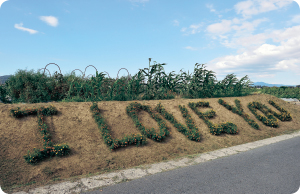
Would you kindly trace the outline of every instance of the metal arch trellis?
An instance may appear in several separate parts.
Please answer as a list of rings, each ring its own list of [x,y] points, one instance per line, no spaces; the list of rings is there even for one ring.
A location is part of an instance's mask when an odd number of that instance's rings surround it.
[[[45,70],[47,70],[50,76],[51,79],[51,74],[49,70],[47,68],[48,65],[53,64],[57,66],[59,68],[60,72],[58,75],[62,76],[63,78],[63,75],[61,74],[61,70],[59,66],[57,64],[53,63],[51,63],[47,64],[44,68],[38,69],[39,72],[40,70],[44,69],[43,76],[45,75]],[[77,70],[81,71],[82,75],[83,73],[82,79],[88,79],[89,78],[84,78],[85,76],[86,69],[90,66],[92,66],[97,70],[95,71],[99,71],[92,65],[90,65],[85,68],[85,72],[84,73],[79,69],[76,69],[71,72],[71,73],[76,70]],[[128,75],[128,79],[131,80],[131,75],[130,77],[129,72],[126,68],[123,68],[119,69],[117,76],[117,80],[119,79],[118,76],[118,75],[120,71],[120,70],[125,69],[127,71]],[[112,79],[109,75],[109,73],[105,71],[103,72],[106,72],[109,78]],[[93,76],[91,77],[95,77],[91,74],[89,74]]]
[[[89,66],[93,66],[96,70],[97,73],[97,69],[92,65],[90,65],[86,67],[85,70],[84,75],[83,73],[83,78],[84,80],[86,70]],[[90,75],[91,75],[91,74],[90,73]]]
[[[43,76],[45,75],[45,71],[46,69],[49,73],[51,79],[51,74],[49,70],[47,68],[48,65],[53,64],[57,66],[59,68],[60,72],[58,75],[62,77],[64,76],[61,74],[61,70],[59,66],[57,64],[53,63],[51,63],[47,64],[44,68],[38,69],[39,72],[41,69],[44,69]],[[85,76],[86,69],[90,66],[92,66],[96,69],[96,73],[98,70],[92,65],[90,65],[85,68],[85,72],[84,73],[79,69],[76,69],[71,72],[71,75],[73,71],[77,70],[81,71],[82,75],[83,74],[82,79],[88,79],[89,78],[84,78]],[[127,69],[125,68],[121,68],[118,72],[117,76],[117,80],[118,80],[118,76],[119,72],[121,69],[125,69],[127,71],[128,75],[128,79],[131,80],[131,78]],[[108,72],[104,71],[105,72],[107,73],[109,78],[111,79],[111,77],[110,77]],[[93,78],[93,76],[91,73],[90,76],[91,74]],[[56,70],[55,74],[57,72]]]
[[[42,68],[38,70],[38,71],[42,69],[44,69],[43,76],[45,72],[46,69],[49,73],[51,78],[51,74],[50,72],[46,67],[51,64],[53,64],[57,66],[58,66],[59,70],[60,70],[60,74],[58,75],[64,76],[61,74],[61,70],[60,68],[57,64],[53,63],[50,63],[46,65],[45,68]],[[90,65],[85,68],[85,72],[84,73],[79,69],[76,69],[71,72],[71,75],[73,71],[77,70],[81,71],[82,75],[83,74],[82,79],[87,79],[89,78],[85,78],[85,74],[86,70],[89,66],[93,66],[96,70],[98,73],[98,70],[92,65]],[[117,80],[118,80],[118,76],[119,72],[121,69],[125,69],[127,72],[129,77],[129,71],[125,68],[121,68],[118,72],[117,76]],[[103,72],[106,72],[109,78],[111,79],[111,77],[110,77],[108,72],[105,71]],[[128,79],[131,80],[130,76]],[[91,74],[88,75],[92,75],[93,78],[93,75]]]
[[[49,70],[47,68],[48,65],[52,64],[56,65],[59,69],[60,71],[59,75],[64,76],[61,74],[61,70],[60,68],[57,64],[53,63],[51,63],[47,64],[44,68],[38,69],[39,72],[40,70],[44,69],[43,75],[45,75],[45,70],[47,70],[50,76],[51,79],[51,74]],[[73,71],[77,70],[81,71],[82,75],[83,74],[82,79],[88,79],[89,78],[84,78],[85,76],[86,69],[90,66],[92,66],[97,70],[95,71],[99,71],[92,65],[90,65],[85,68],[85,72],[84,73],[79,69],[76,69],[71,72],[71,75]],[[117,77],[117,81],[118,79],[118,75],[121,69],[125,69],[127,71],[128,75],[128,79],[131,80],[131,78],[129,74],[129,71],[125,68],[121,68],[118,72]],[[107,73],[108,77],[111,79],[112,79],[109,75],[109,73],[105,71],[103,72]],[[92,75],[92,77],[95,77],[91,74],[90,73],[87,77],[90,75]]]
[[[96,72],[98,72],[97,68],[92,65],[90,65],[85,68],[85,72],[84,73],[79,69],[76,69],[71,72],[71,75],[73,71],[77,70],[81,71],[82,75],[83,74],[82,79],[88,80],[87,79],[89,78],[85,78],[86,69],[90,66],[93,66],[96,70]],[[117,79],[115,80],[118,80],[118,75],[120,71],[120,70],[125,69],[127,71],[128,75],[128,78],[130,82],[131,78],[129,74],[129,72],[126,68],[122,68],[120,69],[119,70],[117,75]],[[61,71],[59,67],[57,64],[53,63],[49,63],[49,64],[45,66],[44,71],[45,72],[47,66],[51,64],[55,64],[57,66],[58,66],[58,67],[60,71],[60,74],[63,78],[63,74],[62,76]],[[111,79],[111,77],[110,77],[108,72],[104,71],[105,72],[107,73],[109,78]],[[93,78],[93,76],[91,73],[90,76],[91,74]],[[48,68],[47,70],[49,71]],[[51,73],[50,76],[51,78]],[[44,73],[43,74],[44,76]]]
[[[121,69],[125,69],[127,71],[128,75],[129,78],[127,79],[131,80],[131,78],[129,76],[129,71],[125,68],[121,68],[118,72],[117,76],[117,80],[118,80],[118,76],[119,72]]]
[[[45,71],[46,69],[49,73],[51,78],[51,74],[49,70],[45,68],[42,68],[38,70],[38,71],[42,69],[44,69],[44,73]]]
[[[59,68],[60,72],[58,75],[59,75],[63,77],[62,73],[61,75],[61,70],[60,68],[57,64],[53,63],[50,63],[46,65],[45,68],[38,69],[39,72],[42,69],[44,69],[43,75],[45,74],[45,70],[47,70],[49,73],[50,74],[50,78],[51,78],[51,74],[49,70],[46,68],[48,65],[53,64],[57,66]],[[76,69],[71,72],[71,75],[73,71],[77,70],[81,71],[82,75],[83,74],[82,79],[88,79],[89,78],[84,78],[85,76],[86,69],[90,66],[92,66],[97,70],[95,71],[99,71],[92,65],[87,66],[85,69],[85,70],[84,74],[80,69]],[[129,72],[126,68],[122,68],[120,69],[119,70],[117,76],[116,80],[117,79],[118,81],[118,78],[119,80],[118,75],[121,69],[125,69],[127,71],[128,75],[128,79],[131,80],[131,76],[130,78]],[[109,78],[112,79],[109,75],[109,73],[105,71],[103,72],[106,72]],[[150,57],[149,60],[149,64],[150,66],[151,59]],[[91,74],[93,78],[93,76],[91,73],[90,76]]]
[[[80,69],[76,69],[71,72],[71,75],[73,71],[77,70],[81,71],[82,75],[83,73]],[[84,75],[81,77],[84,78]]]
[[[53,64],[55,65],[59,68],[60,72],[60,73],[62,76],[60,68],[57,64],[53,63],[50,63],[46,65],[45,68],[41,68],[44,69],[43,75],[44,75],[46,68],[48,65]],[[51,73],[49,71],[49,73],[51,78]],[[39,68],[38,72],[40,70]],[[46,70],[50,71],[48,69]]]
[[[125,68],[121,68],[118,72],[117,76],[117,80],[118,80],[118,76],[119,72],[121,69],[125,69],[127,72],[129,77],[129,71]],[[96,70],[98,73],[98,70],[92,65],[90,65],[85,68],[85,72],[86,72],[86,70],[89,66],[93,66]],[[104,71],[105,72],[107,73],[109,78],[111,79],[111,77],[110,77],[108,72]],[[82,78],[85,79],[84,77],[85,75],[86,74],[84,73]],[[128,79],[131,80],[130,76]],[[75,71],[74,69],[72,72]],[[89,74],[93,76],[92,77],[94,76],[91,74]],[[78,68],[78,70],[79,70],[79,69]]]

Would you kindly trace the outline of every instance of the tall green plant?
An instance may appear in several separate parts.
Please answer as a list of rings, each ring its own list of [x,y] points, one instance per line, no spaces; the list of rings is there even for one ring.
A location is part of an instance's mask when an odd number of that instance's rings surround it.
[[[251,90],[248,87],[249,82],[243,83],[247,79],[247,76],[238,81],[233,74],[227,75],[223,81],[217,82],[213,71],[206,70],[203,63],[199,69],[200,64],[196,63],[193,76],[184,72],[179,75],[172,74],[174,71],[166,75],[162,66],[167,64],[158,64],[150,65],[151,59],[149,57],[149,69],[139,69],[139,73],[130,78],[123,77],[117,80],[110,78],[104,78],[105,74],[96,72],[96,77],[93,77],[89,80],[85,80],[81,77],[76,77],[75,74],[67,75],[56,74],[52,77],[48,78],[41,74],[37,76],[28,76],[24,71],[12,78],[6,89],[11,95],[15,101],[28,101],[35,102],[53,100],[76,100],[80,99],[85,101],[106,100],[133,100],[139,98],[139,95],[143,93],[142,100],[165,99],[169,99],[174,98],[174,94],[178,93],[183,94],[183,98],[196,98],[219,97],[235,96],[245,94]],[[144,84],[145,76],[149,79]],[[4,93],[2,88],[1,94]],[[17,81],[19,79],[22,81]]]

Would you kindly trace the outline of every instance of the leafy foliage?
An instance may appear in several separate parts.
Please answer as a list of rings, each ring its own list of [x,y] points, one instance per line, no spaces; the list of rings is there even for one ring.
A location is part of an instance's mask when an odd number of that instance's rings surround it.
[[[96,77],[86,80],[80,77],[76,77],[75,74],[68,74],[64,76],[55,72],[54,76],[50,78],[40,73],[34,73],[33,70],[29,72],[20,70],[6,81],[5,85],[0,86],[0,98],[6,103],[16,103],[21,102],[34,103],[54,101],[79,101],[83,102],[90,101],[99,101],[106,100],[125,101],[138,99],[143,100],[172,99],[177,95],[183,95],[183,98],[203,98],[220,97],[243,96],[250,94],[252,90],[249,86],[250,81],[247,76],[243,77],[239,82],[233,74],[227,75],[224,80],[217,82],[213,71],[209,71],[205,69],[204,64],[201,65],[196,63],[193,78],[191,75],[184,73],[173,78],[174,74],[165,75],[165,72],[161,72],[164,64],[154,64],[148,74],[145,70],[149,70],[148,68],[140,69],[137,75],[128,78],[122,77],[119,79],[104,78],[105,74],[96,72]],[[11,97],[12,101],[10,102],[6,99],[7,95]],[[144,83],[145,77],[143,73],[148,77],[147,83]],[[144,93],[143,97],[139,96]]]

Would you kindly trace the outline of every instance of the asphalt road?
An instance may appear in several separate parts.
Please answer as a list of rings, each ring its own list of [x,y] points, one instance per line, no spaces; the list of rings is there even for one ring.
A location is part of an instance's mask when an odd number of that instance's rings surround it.
[[[117,194],[138,193],[148,194],[153,193],[157,194],[161,193],[166,194],[180,194],[184,193],[197,194],[246,194],[250,193],[261,194],[285,194],[300,193],[299,189],[300,185],[300,136],[296,137],[279,142],[229,156],[212,160],[195,165],[147,176],[142,178],[105,187],[94,191],[84,192],[84,194]]]

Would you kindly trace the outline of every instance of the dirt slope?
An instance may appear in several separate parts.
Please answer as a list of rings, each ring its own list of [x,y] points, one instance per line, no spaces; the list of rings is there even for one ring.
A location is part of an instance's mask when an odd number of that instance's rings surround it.
[[[26,104],[0,104],[0,143],[1,147],[0,156],[0,184],[2,189],[7,192],[27,191],[32,188],[39,187],[48,183],[58,183],[72,177],[76,179],[83,177],[88,174],[104,173],[111,170],[134,167],[139,165],[155,163],[163,160],[195,154],[246,143],[290,132],[300,130],[300,106],[289,103],[270,95],[261,94],[242,97],[231,97],[221,98],[228,103],[235,106],[234,100],[239,99],[244,110],[251,118],[258,123],[260,130],[254,129],[240,116],[231,112],[217,102],[219,98],[195,99],[185,99],[179,98],[171,100],[136,101],[128,101],[124,102],[116,101],[98,102],[98,106],[112,131],[112,137],[121,139],[124,135],[141,134],[130,117],[126,112],[126,107],[132,102],[138,102],[142,104],[151,106],[153,110],[159,102],[170,113],[182,124],[187,126],[178,105],[185,105],[202,137],[200,142],[191,141],[178,131],[169,121],[165,120],[171,134],[162,142],[156,142],[147,138],[147,144],[140,147],[132,145],[111,151],[104,142],[90,110],[91,102],[73,102]],[[55,144],[62,143],[67,143],[71,150],[71,154],[62,158],[54,157],[41,162],[34,166],[26,163],[23,156],[34,148],[42,148],[42,138],[37,129],[38,124],[36,115],[17,119],[10,116],[9,112],[11,108],[19,107],[22,109],[43,106],[49,106],[51,104],[57,108],[58,114],[51,117],[46,117],[45,122],[48,126],[52,136],[52,140]],[[283,122],[279,120],[279,128],[273,128],[266,126],[253,115],[246,105],[250,102],[257,101],[266,105],[275,112],[280,113],[276,108],[269,104],[267,100],[272,100],[291,114],[293,120]],[[210,134],[208,126],[188,106],[188,102],[197,102],[199,101],[208,101],[211,108],[199,108],[199,111],[204,112],[212,109],[216,111],[216,116],[209,121],[217,124],[229,121],[237,125],[238,133],[233,135],[224,133],[218,136]],[[159,127],[155,120],[145,111],[140,111],[138,117],[146,128],[154,128],[158,131]],[[37,182],[31,185],[23,186],[10,190],[13,185],[19,185],[33,182]]]

